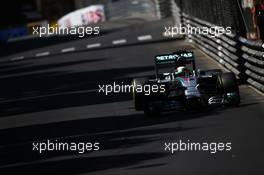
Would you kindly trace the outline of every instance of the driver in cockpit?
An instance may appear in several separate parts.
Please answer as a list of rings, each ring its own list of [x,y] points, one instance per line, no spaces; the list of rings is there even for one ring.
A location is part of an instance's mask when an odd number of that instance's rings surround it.
[[[174,73],[174,76],[177,77],[185,77],[187,73],[188,72],[186,67],[184,66],[179,66],[181,67],[177,67]]]

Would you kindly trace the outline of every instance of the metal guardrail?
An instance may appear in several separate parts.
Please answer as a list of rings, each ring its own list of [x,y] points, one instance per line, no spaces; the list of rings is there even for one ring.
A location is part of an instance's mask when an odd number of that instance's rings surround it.
[[[264,44],[257,42],[248,40],[238,35],[233,33],[229,34],[224,34],[213,37],[209,35],[198,34],[196,33],[194,34],[186,34],[186,39],[193,43],[205,53],[213,58],[229,70],[236,74],[242,83],[247,83],[251,85],[260,91],[264,92]],[[163,3],[163,7],[166,7],[167,9],[160,8],[162,15],[163,13],[166,18],[170,11],[172,17],[174,17],[176,22],[175,26],[181,25],[186,27],[189,26],[198,28],[205,27],[209,28],[218,26],[207,21],[197,18],[186,13],[181,11],[178,5],[172,3],[178,2],[179,4],[179,0],[174,0],[166,1],[160,0],[159,3]]]
[[[232,35],[223,34],[219,36],[213,37],[206,35],[198,34],[193,35],[188,35],[186,36],[189,40],[194,42],[199,48],[212,57],[217,61],[223,65],[229,70],[235,73],[239,77],[242,82],[246,82],[250,84],[259,90],[264,92],[264,46],[259,43],[247,40],[248,39],[231,34]],[[187,15],[183,13],[182,17],[183,21],[183,25],[189,25],[193,27],[214,27],[215,25],[198,19]]]

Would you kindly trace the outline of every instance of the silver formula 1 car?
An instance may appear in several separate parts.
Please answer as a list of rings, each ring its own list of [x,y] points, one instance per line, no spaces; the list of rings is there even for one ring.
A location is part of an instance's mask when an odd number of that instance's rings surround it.
[[[155,65],[156,75],[152,78],[135,78],[132,83],[133,87],[133,98],[135,109],[144,111],[145,114],[149,116],[155,116],[159,115],[164,111],[199,109],[212,106],[237,106],[240,102],[240,97],[238,85],[235,75],[231,72],[223,73],[220,69],[206,70],[196,70],[194,53],[190,51],[179,51],[172,54],[159,55],[155,57]],[[155,87],[155,91],[147,94],[143,91],[139,91],[137,87],[146,87],[144,86]]]

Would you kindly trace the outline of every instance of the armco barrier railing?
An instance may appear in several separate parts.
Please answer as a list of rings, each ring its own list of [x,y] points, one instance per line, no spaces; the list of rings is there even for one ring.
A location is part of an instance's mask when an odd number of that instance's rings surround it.
[[[213,58],[229,70],[236,74],[236,75],[242,83],[247,83],[251,85],[260,91],[264,92],[264,44],[257,42],[248,40],[244,38],[232,33],[228,34],[224,34],[213,37],[213,36],[195,33],[186,34],[186,39],[187,39],[194,44],[204,52]],[[181,11],[181,9],[174,3],[179,1],[175,0],[170,0],[166,1],[162,0],[159,0],[160,12],[162,17],[169,17],[173,16],[175,20],[175,26],[179,26],[180,23],[182,26],[201,27],[208,27],[206,28],[216,27],[216,25],[189,15]]]
[[[211,56],[228,69],[233,72],[239,77],[240,77],[241,73],[239,66],[241,61],[237,55],[239,54],[239,50],[238,46],[239,44],[235,36],[233,35],[224,35],[214,36],[195,33],[194,34],[190,34],[186,36],[190,41],[195,43],[198,47]],[[204,27],[213,28],[211,27],[215,26],[207,22],[202,21],[196,18],[191,17],[185,14],[183,14],[183,25],[185,26],[189,25],[191,27],[201,28]]]
[[[195,33],[196,34],[190,34],[186,36],[189,40],[202,50],[224,66],[229,70],[235,73],[242,82],[246,82],[263,92],[264,92],[264,46],[260,43],[248,40],[242,37],[237,36],[233,34],[223,34],[216,36],[207,35]],[[191,27],[201,28],[204,27],[211,28],[216,26],[214,25],[183,13],[182,16],[182,24],[185,26],[189,25]]]
[[[245,73],[247,76],[247,82],[250,84],[263,92],[264,92],[264,44],[262,45],[259,43],[251,42],[244,38],[240,37],[239,40],[242,46],[241,45],[242,55],[242,59],[245,60],[244,65],[245,69]]]

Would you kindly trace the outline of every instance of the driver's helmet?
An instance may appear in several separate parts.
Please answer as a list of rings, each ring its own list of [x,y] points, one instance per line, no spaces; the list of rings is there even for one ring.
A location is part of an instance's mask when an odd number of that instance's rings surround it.
[[[187,68],[186,70],[186,67],[182,66],[178,67],[177,67],[175,71],[175,75],[178,76],[184,76],[186,72]]]

